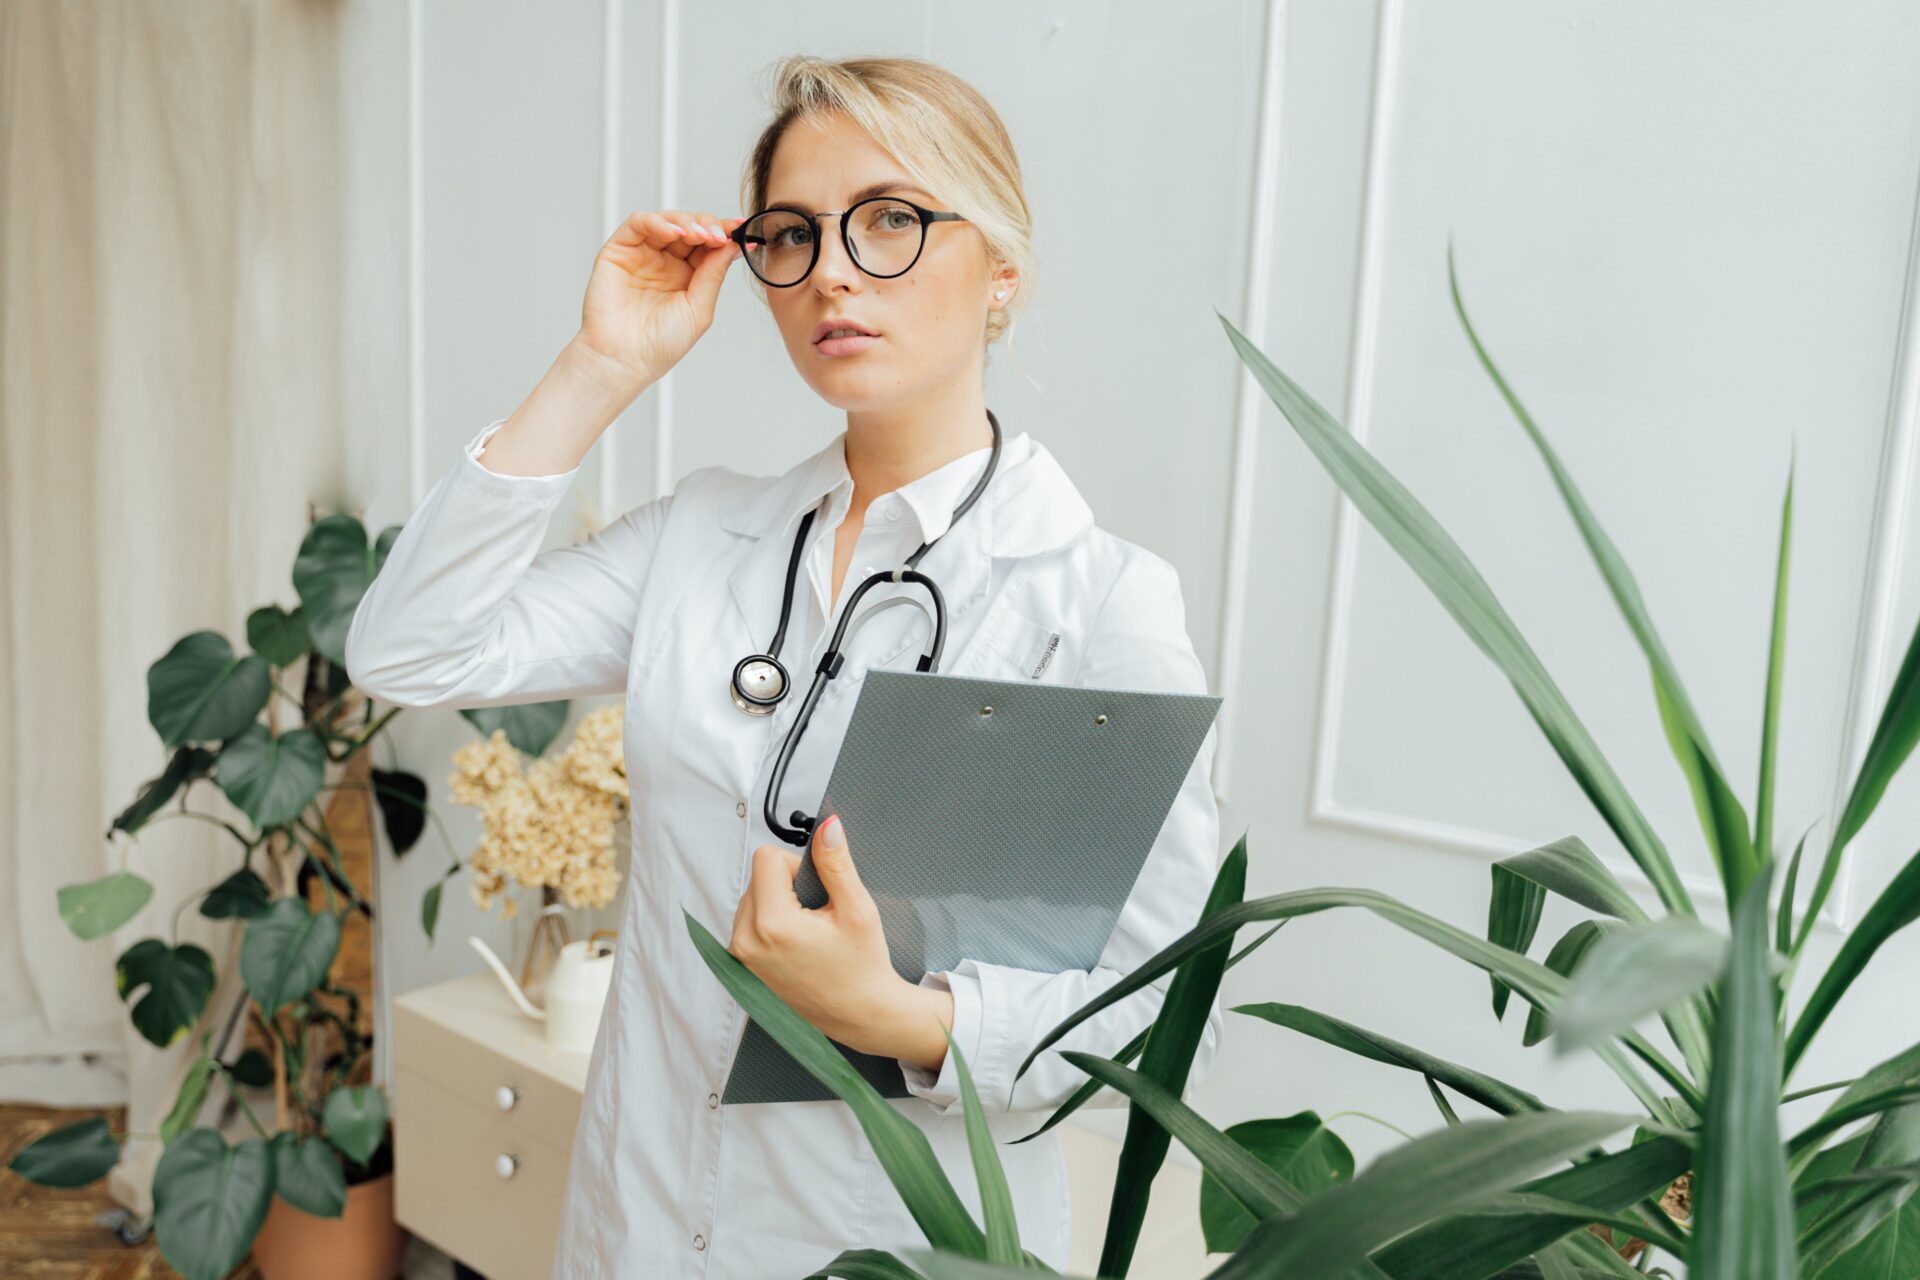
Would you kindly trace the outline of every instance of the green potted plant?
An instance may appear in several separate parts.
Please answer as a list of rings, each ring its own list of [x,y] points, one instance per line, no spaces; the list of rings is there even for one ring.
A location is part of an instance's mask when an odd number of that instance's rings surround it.
[[[126,866],[126,842],[159,821],[194,820],[221,826],[234,840],[240,863],[230,875],[190,896],[203,916],[239,923],[241,988],[227,1009],[209,1009],[218,980],[213,958],[199,945],[160,937],[142,938],[118,957],[116,982],[135,1029],[163,1049],[210,1023],[178,1094],[156,1137],[166,1144],[153,1176],[153,1229],[164,1258],[190,1280],[218,1280],[253,1252],[269,1280],[316,1274],[388,1280],[405,1237],[392,1219],[392,1144],[385,1097],[370,1080],[372,1036],[357,993],[331,976],[345,928],[371,926],[375,909],[347,873],[327,816],[330,797],[358,791],[378,808],[395,854],[406,854],[425,830],[427,785],[415,774],[373,766],[368,749],[402,708],[376,709],[347,678],[344,648],[353,613],[400,530],[394,525],[372,540],[360,520],[336,513],[313,522],[293,563],[294,609],[267,604],[247,617],[245,654],[214,630],[187,634],[147,670],[148,718],[168,754],[166,766],[109,825],[108,839],[120,838],[120,871],[58,890],[58,909],[77,937],[99,939],[126,924],[151,900],[154,886]],[[124,1138],[98,1117],[50,1133],[17,1154],[12,1171],[43,1185],[75,1188],[101,1179],[119,1162]],[[521,750],[538,755],[566,721],[567,702],[463,712],[483,736],[501,728]],[[218,1127],[194,1125],[219,1081],[254,1133],[233,1144]],[[463,866],[448,844],[449,867],[424,894],[419,920],[431,940],[444,883]],[[216,787],[231,807],[227,815],[189,808],[189,796],[202,783]],[[270,1125],[248,1100],[248,1092],[272,1089]],[[244,1018],[258,1047],[235,1047]],[[298,696],[281,682],[298,671]]]
[[[1572,835],[1493,865],[1486,936],[1465,931],[1372,889],[1318,888],[1243,901],[1245,837],[1225,860],[1201,922],[1033,1045],[1019,1072],[1078,1023],[1171,971],[1175,976],[1157,1021],[1112,1058],[1062,1051],[1090,1080],[1046,1122],[1048,1128],[1105,1084],[1131,1099],[1099,1275],[1125,1276],[1154,1173],[1175,1138],[1206,1168],[1200,1209],[1212,1248],[1231,1252],[1211,1275],[1454,1279],[1671,1275],[1675,1263],[1697,1280],[1883,1280],[1920,1274],[1920,1043],[1838,1081],[1789,1090],[1791,1075],[1829,1017],[1891,936],[1920,918],[1920,852],[1885,885],[1791,1019],[1786,996],[1841,859],[1920,740],[1920,628],[1915,631],[1823,852],[1804,866],[1812,825],[1781,858],[1773,807],[1792,509],[1791,467],[1783,503],[1752,813],[1724,772],[1623,559],[1548,442],[1480,344],[1453,280],[1454,306],[1476,354],[1544,461],[1649,667],[1656,711],[1689,788],[1730,909],[1727,934],[1703,924],[1666,847],[1476,567],[1426,509],[1328,413],[1221,317],[1238,354],[1334,480],[1506,677],[1594,807],[1646,875],[1661,908],[1652,914]],[[1530,1007],[1522,1041],[1598,1056],[1639,1102],[1638,1112],[1562,1111],[1521,1088],[1326,1013],[1279,1001],[1239,1005],[1232,1010],[1423,1077],[1442,1122],[1355,1172],[1312,1113],[1218,1130],[1179,1100],[1185,1073],[1223,969],[1298,915],[1366,909],[1489,974],[1496,1023],[1516,994]],[[700,954],[751,1014],[854,1107],[894,1183],[926,1230],[931,1248],[896,1256],[849,1250],[820,1276],[982,1280],[1029,1271],[984,1126],[970,1126],[986,1224],[973,1223],[911,1123],[892,1124],[820,1038],[688,916]],[[1592,912],[1536,960],[1529,956],[1548,893]],[[1780,1117],[1784,1103],[1834,1094],[1817,1118],[1790,1133]],[[1657,1013],[1671,1043],[1668,1052],[1634,1028]],[[1233,957],[1226,952],[1243,926],[1273,926]],[[1805,870],[1813,886],[1795,928],[1796,884]],[[1489,1114],[1462,1119],[1454,1103],[1464,1097]]]

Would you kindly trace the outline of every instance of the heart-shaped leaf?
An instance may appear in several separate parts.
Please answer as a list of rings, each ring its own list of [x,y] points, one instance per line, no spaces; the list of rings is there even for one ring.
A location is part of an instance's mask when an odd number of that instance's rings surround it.
[[[340,1218],[344,1211],[347,1190],[344,1169],[332,1144],[320,1137],[296,1135],[289,1130],[275,1134],[271,1143],[274,1168],[275,1189],[290,1205],[316,1217]]]
[[[144,987],[147,993],[135,1002],[130,1015],[135,1026],[148,1041],[164,1049],[188,1034],[200,1017],[215,986],[216,975],[211,955],[190,942],[176,948],[155,937],[135,943],[117,959],[116,986],[123,1002]]]
[[[388,1113],[384,1096],[378,1088],[370,1085],[337,1087],[327,1098],[323,1108],[323,1119],[328,1137],[340,1151],[359,1164],[367,1164],[383,1139]]]
[[[264,880],[250,868],[242,868],[214,887],[204,898],[199,909],[201,914],[209,918],[253,918],[263,913],[270,907],[272,899],[271,891]]]
[[[314,801],[324,780],[326,749],[319,736],[306,729],[294,729],[274,739],[265,726],[256,722],[222,747],[216,767],[216,778],[227,797],[262,829],[288,825]]]
[[[1304,1111],[1288,1117],[1250,1120],[1228,1127],[1224,1133],[1310,1198],[1354,1174],[1354,1159],[1350,1149],[1313,1111]],[[1208,1253],[1233,1252],[1258,1223],[1211,1173],[1203,1173],[1200,1197],[1200,1219]]]
[[[74,935],[84,940],[92,940],[111,932],[131,920],[152,897],[153,888],[150,883],[130,871],[123,870],[94,881],[58,888],[56,895],[59,914]]]
[[[290,613],[275,604],[254,610],[247,619],[248,643],[254,652],[274,667],[287,667],[306,654],[311,647],[304,609],[298,606]]]
[[[274,1186],[273,1160],[266,1141],[251,1137],[231,1147],[214,1128],[201,1128],[189,1131],[165,1149],[153,1177],[153,1227],[163,1257],[188,1280],[221,1280],[245,1259],[268,1211]]]
[[[105,1176],[118,1163],[121,1153],[121,1142],[110,1132],[107,1120],[100,1115],[49,1133],[25,1147],[10,1162],[7,1168],[36,1185],[70,1189],[87,1185]]]
[[[305,615],[312,646],[336,666],[345,668],[345,638],[360,600],[375,576],[392,541],[383,533],[380,544],[370,545],[364,525],[354,517],[337,514],[321,518],[310,527],[296,556],[292,580]]]
[[[413,773],[372,768],[370,776],[376,802],[381,812],[390,844],[396,856],[404,855],[416,844],[424,830],[426,818],[427,783]]]
[[[540,757],[564,727],[570,710],[570,702],[563,700],[530,704],[462,709],[460,713],[486,738],[497,728],[504,729],[510,744],[529,757]]]
[[[289,897],[276,900],[269,909],[248,923],[241,953],[242,978],[269,1018],[286,1005],[305,996],[323,981],[337,952],[340,939],[339,919],[329,911],[311,911],[303,898]]]
[[[183,746],[174,751],[163,774],[145,784],[133,803],[114,818],[107,832],[109,837],[116,829],[130,834],[139,830],[184,786],[197,779],[211,774],[216,758],[213,752],[199,746]]]
[[[261,1050],[254,1048],[247,1048],[229,1069],[233,1077],[238,1083],[250,1087],[265,1087],[273,1084],[273,1070],[271,1062]]]
[[[270,671],[265,661],[255,655],[237,656],[228,641],[216,631],[205,630],[186,635],[148,669],[148,718],[166,746],[232,739],[254,722],[270,696]]]

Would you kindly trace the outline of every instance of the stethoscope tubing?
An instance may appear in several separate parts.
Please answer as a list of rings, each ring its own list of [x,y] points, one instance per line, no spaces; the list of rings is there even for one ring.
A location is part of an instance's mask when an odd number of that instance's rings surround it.
[[[785,823],[777,814],[779,792],[795,750],[827,683],[838,675],[844,663],[843,647],[860,602],[868,591],[883,583],[913,583],[924,587],[933,604],[931,642],[916,662],[917,672],[937,672],[946,639],[947,617],[944,596],[936,581],[916,568],[932,546],[945,536],[985,490],[997,468],[1003,433],[995,414],[986,411],[993,434],[992,450],[982,475],[954,511],[946,530],[914,551],[900,567],[870,575],[858,585],[841,610],[838,621],[774,763],[763,803],[763,817],[770,831],[789,844],[804,848],[810,842],[819,817],[796,809]],[[778,659],[790,619],[796,581],[808,533],[818,508],[808,511],[797,531],[790,557],[779,622],[768,652],[743,658],[735,665],[730,689],[736,704],[751,714],[768,715],[791,691],[791,681]],[[777,692],[757,696],[743,686],[743,672],[755,662],[770,663],[779,677]],[[886,601],[859,617],[862,623],[875,612],[899,601]]]

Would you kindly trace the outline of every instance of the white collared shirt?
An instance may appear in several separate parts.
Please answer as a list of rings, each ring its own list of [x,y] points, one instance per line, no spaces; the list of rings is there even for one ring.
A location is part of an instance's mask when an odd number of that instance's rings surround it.
[[[590,1060],[553,1273],[554,1280],[747,1280],[808,1274],[848,1248],[896,1249],[925,1242],[844,1101],[720,1105],[745,1015],[693,949],[682,907],[725,942],[758,846],[779,843],[761,816],[768,776],[836,619],[866,575],[898,565],[924,541],[939,537],[918,567],[941,584],[949,618],[940,671],[982,677],[1191,693],[1208,691],[1187,630],[1178,574],[1163,558],[1102,529],[1050,451],[1023,431],[1005,440],[995,479],[949,531],[949,515],[986,465],[985,446],[872,501],[838,600],[829,608],[833,534],[852,502],[842,434],[778,477],[704,467],[576,545],[539,549],[550,519],[579,471],[527,478],[488,471],[478,457],[503,418],[477,434],[410,516],[354,616],[346,644],[348,671],[360,689],[401,706],[461,708],[622,693],[633,846],[622,898],[616,973]],[[1171,974],[1073,1029],[1013,1082],[1019,1063],[1046,1032],[1197,922],[1220,856],[1219,818],[1209,779],[1218,728],[1210,728],[1095,969],[1046,973],[969,959],[920,981],[953,992],[955,1036],[979,1090],[1010,1183],[1024,1247],[1064,1270],[1071,1210],[1058,1130],[1017,1146],[1086,1080],[1056,1049],[1114,1055],[1158,1013]],[[900,605],[879,611],[845,643],[845,667],[826,687],[784,778],[781,807],[816,812],[867,669],[910,670],[928,642],[927,613]],[[921,1127],[963,1201],[982,1220],[951,1053],[938,1073],[901,1061],[910,1096],[890,1103]],[[821,502],[780,659],[794,687],[772,716],[746,716],[726,688],[736,661],[771,643],[798,522]],[[1216,999],[1187,1086],[1201,1082],[1217,1050],[1222,1014]],[[896,594],[925,599],[914,584],[880,583],[861,600],[861,612]],[[1125,1096],[1103,1088],[1087,1106],[1124,1107]]]

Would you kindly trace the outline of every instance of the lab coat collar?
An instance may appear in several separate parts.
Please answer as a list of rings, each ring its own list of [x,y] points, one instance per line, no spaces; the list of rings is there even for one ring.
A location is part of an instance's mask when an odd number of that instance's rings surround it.
[[[962,527],[976,525],[985,531],[984,545],[990,554],[1003,557],[1026,556],[1056,549],[1086,532],[1093,524],[1091,509],[1049,450],[1024,430],[1003,442],[1000,464],[990,485],[961,520]],[[845,460],[845,430],[826,445],[776,479],[754,500],[725,508],[720,515],[724,528],[760,538],[777,531],[789,535],[806,512],[820,507],[823,497],[851,481]],[[955,505],[972,485],[987,455],[984,446],[896,490],[920,521],[921,541],[929,542],[946,531]]]
[[[1033,555],[1065,545],[1093,528],[1091,509],[1047,449],[1024,434],[1003,443],[1001,463],[987,488],[952,531],[930,549],[920,567],[938,581],[950,622],[964,615],[988,593],[993,558]],[[741,615],[765,642],[776,622],[792,548],[792,534],[807,511],[820,507],[822,498],[851,480],[845,464],[844,430],[827,445],[771,482],[755,499],[724,507],[719,516],[723,527],[761,540],[728,573],[728,588]],[[953,507],[976,478],[976,465],[961,458],[900,490],[926,529],[947,529]],[[916,589],[900,585],[880,587],[863,599],[863,607],[889,595]],[[878,666],[887,664],[920,638],[910,634],[890,653],[875,655]],[[787,656],[791,672],[804,686],[810,678]],[[859,582],[851,573],[843,589],[846,600]],[[863,672],[852,672],[842,680],[857,685]]]

